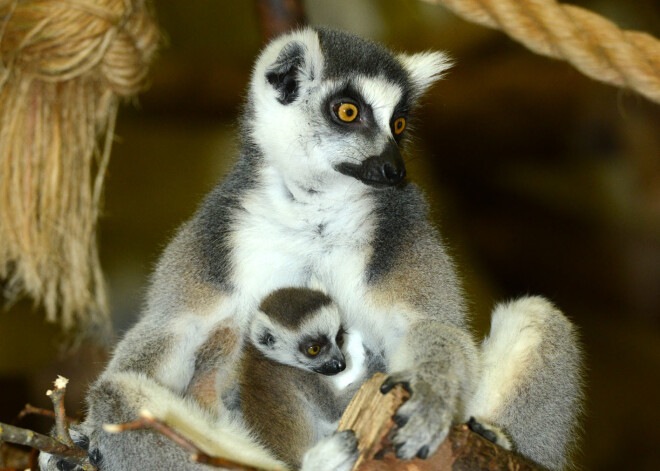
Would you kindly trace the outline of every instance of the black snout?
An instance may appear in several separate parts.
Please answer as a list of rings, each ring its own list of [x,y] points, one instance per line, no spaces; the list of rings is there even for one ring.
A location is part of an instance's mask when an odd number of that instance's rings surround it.
[[[344,370],[346,366],[344,359],[332,359],[324,364],[319,368],[315,370],[317,372],[321,374],[327,375],[329,376],[334,375]]]
[[[336,170],[344,174],[358,179],[364,183],[376,187],[385,187],[397,185],[406,177],[406,171],[404,162],[397,145],[395,141],[390,141],[384,150],[380,155],[371,156],[360,164],[347,163],[343,163],[337,166]]]

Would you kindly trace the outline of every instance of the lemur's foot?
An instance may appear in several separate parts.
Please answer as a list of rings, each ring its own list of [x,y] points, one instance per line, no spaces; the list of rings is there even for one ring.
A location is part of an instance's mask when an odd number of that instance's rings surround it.
[[[347,430],[346,431],[338,432],[320,441],[312,448],[305,453],[302,463],[301,471],[350,471],[358,457],[357,439],[353,431]]]
[[[407,391],[411,393],[411,397],[400,407],[395,415],[394,420],[398,427],[392,439],[396,452],[396,456],[401,459],[410,459],[417,457],[424,459],[435,452],[438,446],[443,442],[447,435],[452,421],[453,412],[443,398],[434,391],[428,383],[420,379],[416,371],[404,371],[389,376],[381,387],[381,393],[387,393],[397,384],[401,384]]]
[[[472,416],[467,423],[468,427],[474,432],[477,433],[495,444],[508,450],[512,450],[512,444],[509,438],[502,430],[495,426],[477,420]]]

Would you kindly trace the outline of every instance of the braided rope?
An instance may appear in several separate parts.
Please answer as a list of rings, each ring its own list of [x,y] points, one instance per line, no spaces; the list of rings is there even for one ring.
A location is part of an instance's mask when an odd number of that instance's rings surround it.
[[[647,33],[622,30],[609,20],[588,10],[576,6],[560,4],[553,0],[423,0],[430,3],[442,4],[466,20],[501,30],[536,53],[568,61],[579,70],[589,77],[621,87],[626,87],[636,91],[651,100],[660,103],[660,41]]]

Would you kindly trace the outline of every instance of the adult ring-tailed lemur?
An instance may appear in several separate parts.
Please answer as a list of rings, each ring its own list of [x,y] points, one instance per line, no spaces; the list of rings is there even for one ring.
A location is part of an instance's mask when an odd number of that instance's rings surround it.
[[[189,461],[186,452],[156,434],[144,431],[108,434],[101,424],[131,421],[142,407],[202,436],[210,451],[272,470],[282,463],[257,445],[240,420],[240,402],[237,398],[237,369],[252,315],[265,295],[283,286],[320,286],[338,306],[348,329],[360,332],[365,347],[383,357],[389,377],[383,389],[404,382],[413,395],[397,413],[400,426],[393,439],[400,458],[430,455],[446,437],[450,425],[472,417],[505,433],[517,451],[552,469],[565,466],[580,406],[580,351],[573,325],[545,299],[530,296],[496,308],[489,337],[479,345],[470,330],[465,303],[453,265],[435,228],[431,224],[420,188],[407,181],[401,151],[409,131],[407,124],[419,99],[450,65],[443,53],[394,54],[383,47],[345,32],[309,27],[274,39],[260,54],[253,71],[244,112],[241,117],[241,154],[234,168],[206,198],[194,216],[182,226],[165,251],[153,275],[144,313],[117,346],[109,365],[88,392],[88,416],[77,432],[102,470],[156,469],[206,469]],[[345,432],[324,438],[306,454],[302,469],[325,470],[349,469],[355,456],[355,438]],[[44,454],[40,461],[46,470],[68,465]]]

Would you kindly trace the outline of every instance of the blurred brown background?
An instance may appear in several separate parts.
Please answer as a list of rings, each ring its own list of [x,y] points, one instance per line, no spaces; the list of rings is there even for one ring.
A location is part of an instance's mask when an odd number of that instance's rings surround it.
[[[467,23],[442,8],[413,0],[306,0],[309,23],[336,26],[382,42],[398,50],[445,49],[457,60],[454,69],[430,92],[420,116],[416,141],[408,156],[409,175],[427,191],[435,218],[459,264],[475,314],[475,328],[484,333],[494,302],[528,293],[543,294],[555,302],[576,322],[582,332],[587,358],[587,399],[580,467],[587,470],[660,469],[657,433],[660,420],[660,211],[660,106],[637,96],[587,79],[568,65],[535,55],[500,33]],[[191,215],[205,193],[230,169],[236,146],[236,120],[251,67],[261,43],[253,1],[156,1],[156,11],[168,41],[152,71],[152,86],[135,104],[122,109],[107,179],[104,216],[100,228],[100,245],[109,287],[113,321],[119,335],[131,325],[139,311],[151,268],[176,227]],[[105,364],[103,349],[86,344],[74,355],[60,355],[58,328],[42,324],[42,315],[25,300],[0,315],[0,421],[11,422],[26,401],[49,408],[45,393],[57,373],[71,378],[67,405],[71,414],[80,409],[85,386]],[[655,0],[626,1],[596,0],[572,2],[603,14],[621,26],[660,35],[660,4]],[[50,424],[33,419],[21,424],[46,429]]]

